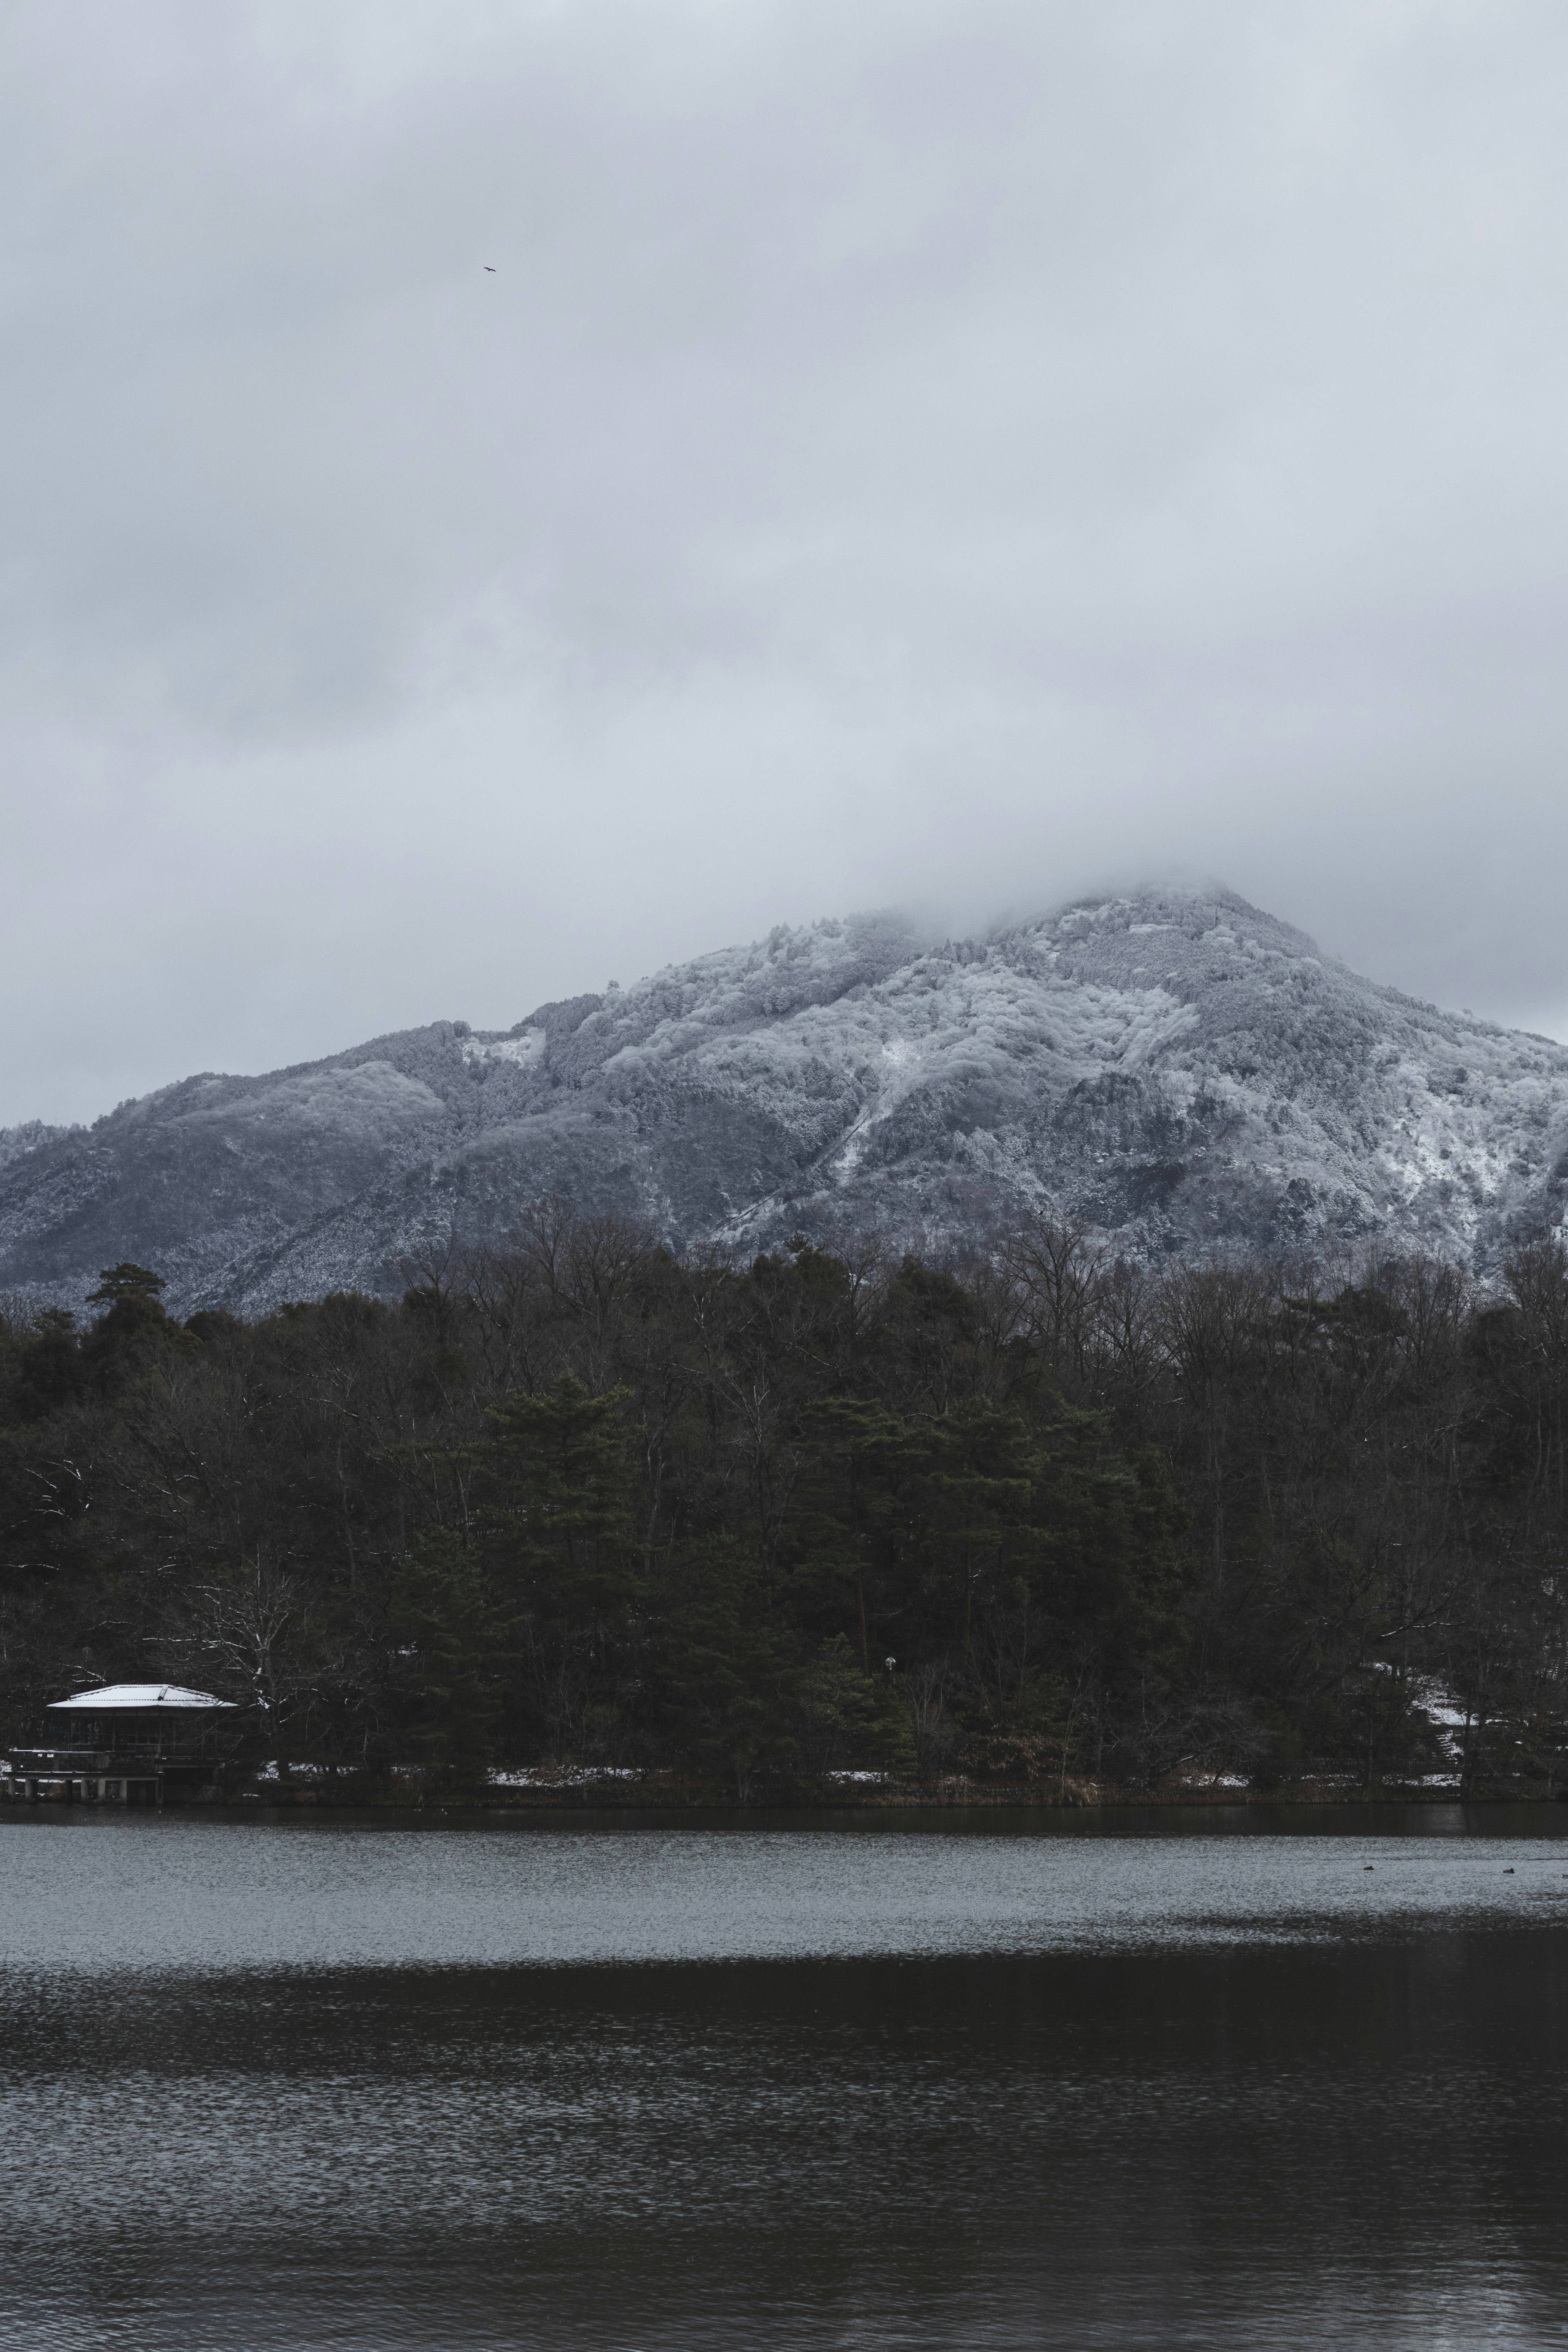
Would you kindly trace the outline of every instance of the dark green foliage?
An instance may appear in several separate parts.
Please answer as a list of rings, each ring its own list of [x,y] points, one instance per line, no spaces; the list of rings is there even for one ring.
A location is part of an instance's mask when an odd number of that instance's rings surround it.
[[[700,1773],[731,1782],[744,1800],[757,1773],[788,1769],[795,1754],[796,1647],[789,1628],[773,1617],[767,1588],[755,1561],[736,1545],[718,1538],[680,1548],[663,1563],[658,1612],[650,1627],[647,1653],[654,1727],[667,1748]]]
[[[542,1738],[547,1754],[564,1759],[615,1748],[621,1717],[617,1666],[626,1653],[637,1582],[633,1505],[634,1474],[621,1412],[630,1395],[620,1389],[595,1397],[570,1372],[561,1374],[542,1395],[511,1391],[489,1414],[493,1432],[476,1451],[483,1496],[478,1542],[489,1567],[489,1584],[514,1631],[518,1653],[518,1728],[530,1748]]]
[[[84,1679],[167,1674],[236,1698],[251,1753],[383,1770],[413,1764],[461,1789],[499,1765],[669,1769],[737,1792],[829,1773],[963,1774],[1061,1790],[1081,1776],[1140,1784],[1226,1769],[1266,1785],[1329,1771],[1368,1784],[1450,1763],[1430,1707],[1441,1696],[1468,1786],[1562,1780],[1568,1621],[1568,1263],[1553,1246],[1523,1251],[1494,1291],[1430,1265],[1148,1271],[1096,1257],[1079,1234],[1041,1223],[994,1260],[962,1268],[837,1256],[802,1239],[747,1267],[679,1264],[641,1233],[546,1203],[523,1219],[511,1250],[434,1269],[397,1306],[338,1295],[247,1325],[216,1309],[172,1321],[156,1275],[127,1263],[106,1270],[85,1331],[54,1309],[0,1319],[0,1703],[15,1734],[44,1701]]]
[[[399,1678],[408,1699],[405,1739],[410,1756],[435,1768],[441,1780],[461,1788],[479,1782],[495,1752],[514,1628],[491,1597],[474,1549],[445,1530],[431,1530],[418,1538],[392,1581],[389,1617],[405,1670]]]
[[[73,1318],[62,1309],[49,1308],[37,1315],[31,1335],[15,1349],[10,1415],[16,1422],[37,1422],[70,1405],[85,1394],[89,1382]]]

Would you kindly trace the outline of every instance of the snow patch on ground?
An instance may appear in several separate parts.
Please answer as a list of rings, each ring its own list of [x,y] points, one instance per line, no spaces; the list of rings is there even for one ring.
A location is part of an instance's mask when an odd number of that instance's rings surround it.
[[[543,1029],[529,1029],[520,1035],[497,1038],[468,1038],[463,1041],[460,1050],[463,1060],[469,1064],[501,1063],[522,1068],[531,1067],[543,1059],[548,1041]]]

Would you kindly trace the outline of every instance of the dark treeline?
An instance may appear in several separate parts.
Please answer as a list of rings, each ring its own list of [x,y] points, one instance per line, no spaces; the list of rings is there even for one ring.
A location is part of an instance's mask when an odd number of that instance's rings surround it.
[[[239,1701],[237,1753],[379,1772],[412,1763],[457,1788],[498,1767],[668,1770],[737,1790],[839,1770],[1144,1787],[1226,1770],[1265,1789],[1326,1773],[1373,1785],[1446,1768],[1430,1707],[1447,1706],[1466,1787],[1554,1784],[1563,1769],[1568,1260],[1552,1244],[1524,1250],[1489,1287],[1445,1265],[1388,1261],[1351,1278],[1298,1266],[1152,1271],[1096,1255],[1080,1234],[1041,1223],[984,1263],[957,1270],[796,1244],[746,1266],[679,1262],[632,1228],[547,1207],[502,1252],[417,1269],[400,1305],[341,1295],[244,1324],[218,1312],[171,1319],[155,1274],[127,1264],[107,1272],[86,1329],[60,1312],[16,1310],[0,1321],[0,1708],[14,1737],[47,1700],[100,1679],[174,1678]]]

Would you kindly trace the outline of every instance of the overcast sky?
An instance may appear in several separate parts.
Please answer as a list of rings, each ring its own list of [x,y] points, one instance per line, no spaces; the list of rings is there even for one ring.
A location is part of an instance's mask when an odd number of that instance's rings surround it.
[[[1357,967],[1425,995],[1568,1034],[1568,9],[1552,0],[9,0],[0,17],[0,775],[5,799],[0,1119],[85,1118],[195,1068],[260,1069],[443,1015],[508,1026],[539,1003],[818,915],[902,902],[961,929],[1100,886],[1209,873],[1305,927]]]

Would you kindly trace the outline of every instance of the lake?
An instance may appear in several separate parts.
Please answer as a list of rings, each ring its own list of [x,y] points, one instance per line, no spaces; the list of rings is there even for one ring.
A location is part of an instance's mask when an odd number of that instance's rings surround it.
[[[638,2347],[1562,2347],[1568,2343],[1568,1805],[1537,1807],[716,1817],[129,1814],[51,1807],[0,1811],[5,2260],[0,2341],[47,2352]]]

